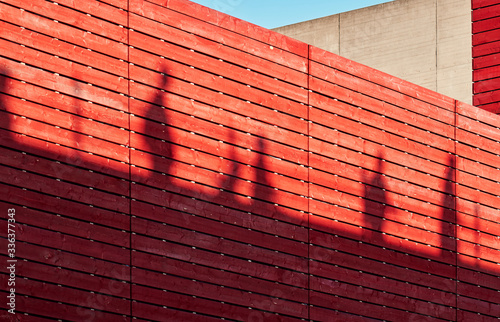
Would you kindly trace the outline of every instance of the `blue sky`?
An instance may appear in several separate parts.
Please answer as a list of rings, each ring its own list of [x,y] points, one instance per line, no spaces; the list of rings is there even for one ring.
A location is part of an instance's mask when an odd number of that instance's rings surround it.
[[[228,14],[264,27],[269,29],[281,26],[343,12],[357,9],[390,1],[390,0],[381,1],[379,0],[190,0],[192,1]]]

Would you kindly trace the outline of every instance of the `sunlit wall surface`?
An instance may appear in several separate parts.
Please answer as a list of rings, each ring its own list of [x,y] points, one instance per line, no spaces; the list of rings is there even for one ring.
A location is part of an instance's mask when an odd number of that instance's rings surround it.
[[[104,321],[156,320],[167,321],[303,321],[364,321],[369,319],[393,321],[491,321],[500,316],[499,216],[500,200],[500,117],[292,39],[183,0],[24,1],[0,0],[0,178],[2,319]],[[15,209],[15,256],[8,257],[8,238],[9,209]],[[15,260],[14,293],[9,286],[8,260]],[[14,310],[7,297],[15,293]]]

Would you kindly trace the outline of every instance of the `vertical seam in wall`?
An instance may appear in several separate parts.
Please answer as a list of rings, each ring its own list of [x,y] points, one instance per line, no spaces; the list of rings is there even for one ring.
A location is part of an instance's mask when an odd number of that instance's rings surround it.
[[[133,316],[132,307],[132,213],[131,204],[132,200],[131,195],[132,184],[131,175],[131,120],[130,107],[131,103],[130,94],[131,94],[130,87],[130,0],[128,0],[127,3],[127,79],[128,77],[127,86],[127,92],[128,96],[127,100],[128,124],[128,168],[129,172],[128,176],[129,184],[129,246],[129,288],[129,308],[130,320]]]
[[[308,320],[312,319],[311,318],[310,311],[311,305],[310,296],[311,292],[310,287],[310,241],[310,202],[310,139],[310,108],[310,76],[311,58],[310,60],[311,45],[308,45],[307,60],[307,198],[308,196],[307,205],[307,255],[308,255],[307,262],[307,270],[308,300]]]

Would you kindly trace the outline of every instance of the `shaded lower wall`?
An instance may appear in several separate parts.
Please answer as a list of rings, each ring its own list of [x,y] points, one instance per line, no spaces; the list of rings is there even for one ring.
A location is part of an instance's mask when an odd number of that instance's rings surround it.
[[[168,1],[116,0],[77,2],[62,0],[55,3],[38,0],[21,5],[17,1],[0,0],[0,132],[1,260],[8,261],[7,219],[15,217],[15,307],[16,316],[9,313],[6,300],[0,303],[2,318],[17,320],[132,320],[193,321],[231,320],[246,321],[353,321],[376,320],[401,321],[490,321],[500,315],[500,270],[498,265],[500,145],[499,117],[305,44],[183,0]],[[2,290],[5,300],[10,293],[7,287],[10,271],[2,264]],[[16,209],[10,218],[8,209]]]

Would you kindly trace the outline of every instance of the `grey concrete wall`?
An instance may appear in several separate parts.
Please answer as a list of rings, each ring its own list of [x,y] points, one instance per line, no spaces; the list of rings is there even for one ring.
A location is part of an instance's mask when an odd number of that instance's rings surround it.
[[[276,31],[396,76],[467,103],[472,103],[472,64],[471,41],[471,17],[470,0],[396,0],[391,2],[278,28]]]

